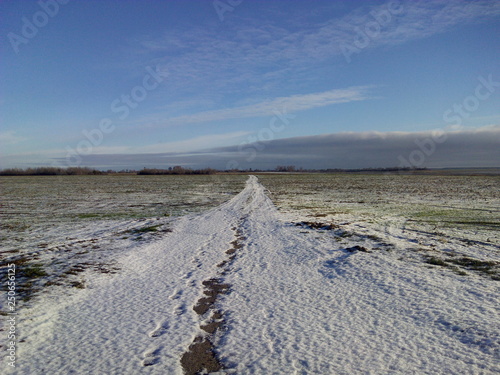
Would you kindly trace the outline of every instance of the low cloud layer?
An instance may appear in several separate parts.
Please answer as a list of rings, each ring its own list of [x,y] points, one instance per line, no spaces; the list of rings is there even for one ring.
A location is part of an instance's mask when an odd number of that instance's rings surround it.
[[[220,169],[237,168],[272,169],[279,165],[292,165],[309,169],[391,167],[427,167],[432,168],[455,167],[500,167],[500,125],[471,130],[442,131],[430,132],[350,132],[279,139],[255,144],[246,144],[215,148],[186,153],[180,152],[171,152],[148,154],[97,154],[82,156],[80,165],[106,169],[140,169],[144,167],[164,168],[177,165],[199,168],[210,167]],[[69,165],[69,160],[62,158],[55,160],[59,165]]]

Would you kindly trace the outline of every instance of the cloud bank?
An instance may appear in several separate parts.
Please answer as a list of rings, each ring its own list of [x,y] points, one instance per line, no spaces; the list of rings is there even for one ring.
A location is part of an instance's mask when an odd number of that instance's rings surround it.
[[[95,154],[83,156],[81,165],[105,169],[109,168],[118,169],[126,168],[139,169],[146,167],[164,168],[177,165],[199,168],[209,167],[222,169],[230,167],[262,169],[273,169],[278,165],[292,165],[309,169],[344,168],[353,168],[404,167],[408,166],[436,168],[453,167],[500,167],[500,125],[481,128],[449,131],[401,132],[348,132],[278,139],[256,144],[247,144],[207,149],[197,151],[132,154]],[[63,157],[56,160],[60,164],[67,162]]]

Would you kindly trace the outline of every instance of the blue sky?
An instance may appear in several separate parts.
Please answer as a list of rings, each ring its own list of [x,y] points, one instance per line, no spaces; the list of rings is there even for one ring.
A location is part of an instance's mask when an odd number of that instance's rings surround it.
[[[254,1],[250,0],[192,1],[12,1],[0,1],[1,70],[0,75],[0,168],[45,165],[86,165],[98,168],[166,167],[173,163],[195,167],[269,167],[275,164],[301,163],[306,168],[396,166],[413,154],[414,166],[499,166],[500,126],[500,1]],[[332,141],[331,147],[317,147],[315,136],[332,135],[339,137],[349,133],[345,141],[357,145],[356,156],[332,158],[338,144]],[[466,134],[462,147],[469,152],[447,152],[448,158],[438,158],[441,143],[432,138],[436,128],[456,138]],[[311,158],[295,159],[296,152],[287,146],[279,156],[272,147],[287,141],[300,146]],[[466,140],[476,137],[489,144],[475,143],[476,151],[467,146]],[[388,141],[359,144],[359,140],[372,138],[392,140]],[[373,157],[383,149],[387,156],[382,160]],[[428,150],[418,144],[429,144]]]

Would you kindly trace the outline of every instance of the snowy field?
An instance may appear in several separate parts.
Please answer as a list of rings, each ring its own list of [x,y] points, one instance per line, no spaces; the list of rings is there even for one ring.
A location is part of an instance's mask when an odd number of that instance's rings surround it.
[[[80,176],[0,177],[1,196],[0,227],[0,237],[2,245],[1,264],[14,263],[22,265],[20,277],[24,277],[23,271],[44,275],[24,281],[18,288],[21,304],[40,291],[47,291],[48,286],[72,286],[83,287],[84,279],[80,273],[90,268],[102,273],[116,272],[115,258],[125,251],[148,241],[169,230],[176,217],[186,214],[200,212],[219,205],[241,191],[245,184],[246,176],[156,176],[110,175],[106,176]]]
[[[263,175],[249,176],[98,176],[75,178],[2,178],[2,279],[7,281],[8,271],[15,264],[17,303],[13,312],[7,302],[7,283],[3,283],[2,372],[16,374],[376,374],[496,374],[500,372],[499,264],[500,258],[498,233],[500,205],[499,177],[363,175]],[[9,366],[9,334],[15,326],[15,367]]]

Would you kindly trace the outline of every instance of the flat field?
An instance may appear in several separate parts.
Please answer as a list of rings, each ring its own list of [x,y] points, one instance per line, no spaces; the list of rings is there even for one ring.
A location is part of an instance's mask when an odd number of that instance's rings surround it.
[[[499,176],[470,176],[351,174],[261,174],[257,175],[171,176],[8,177],[0,180],[2,189],[1,278],[15,265],[16,289],[16,368],[6,368],[16,374],[70,373],[221,374],[372,374],[499,373],[500,323],[498,312],[500,265],[499,221],[500,205]],[[10,316],[13,306],[0,299],[1,315]]]
[[[424,231],[433,236],[451,236],[471,241],[481,241],[498,245],[500,241],[500,176],[401,175],[393,174],[382,175],[372,174],[304,174],[300,175],[259,175],[260,182],[270,191],[270,197],[280,210],[295,216],[322,218],[327,221],[357,223],[364,226],[370,225],[375,229],[387,231],[401,229],[409,232]]]
[[[241,191],[247,177],[235,175],[227,176],[200,175],[194,176],[142,176],[121,174],[98,176],[36,176],[0,177],[1,200],[0,223],[0,264],[4,271],[7,263],[23,264],[23,268],[30,276],[19,289],[22,299],[26,301],[46,286],[58,285],[83,286],[83,279],[77,275],[89,268],[104,272],[113,272],[112,264],[118,255],[162,232],[166,231],[175,218],[186,214],[197,213],[218,206]]]

